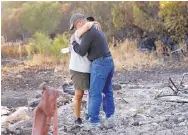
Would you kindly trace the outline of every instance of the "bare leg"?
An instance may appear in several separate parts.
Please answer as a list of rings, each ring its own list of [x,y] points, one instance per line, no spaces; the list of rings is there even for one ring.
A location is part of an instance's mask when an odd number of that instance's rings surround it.
[[[81,108],[82,99],[84,92],[83,90],[77,90],[75,91],[74,104],[74,113],[75,119],[76,119],[80,118],[80,114]]]

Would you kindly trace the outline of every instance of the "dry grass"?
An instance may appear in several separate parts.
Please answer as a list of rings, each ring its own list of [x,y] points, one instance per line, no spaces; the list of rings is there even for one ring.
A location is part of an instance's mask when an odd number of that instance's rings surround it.
[[[63,70],[64,72],[68,72],[69,70],[69,58],[70,60],[69,56],[65,56],[61,59],[59,60],[56,58],[52,56],[48,56],[41,54],[35,54],[32,59],[27,61],[26,64],[29,67],[33,67],[48,68],[54,68],[52,69],[56,68],[58,70]]]
[[[160,64],[158,60],[157,59],[154,54],[144,53],[138,51],[137,48],[137,41],[132,41],[126,40],[123,43],[119,43],[121,44],[117,47],[114,47],[110,48],[115,64],[116,71],[125,70],[130,70],[135,68],[140,69],[146,67],[152,67],[157,65]]]
[[[55,58],[51,57],[48,57],[42,54],[35,54],[32,59],[27,61],[27,65],[32,66],[40,66],[44,65],[45,66],[52,66],[57,63],[56,62]]]
[[[125,40],[125,41],[121,43],[116,47],[114,47],[110,48],[111,51],[114,59],[115,65],[117,71],[124,70],[130,70],[135,68],[140,69],[146,67],[152,67],[161,63],[157,60],[154,54],[148,54],[140,52],[137,49],[137,41],[135,41]],[[47,56],[43,54],[35,54],[31,60],[26,61],[26,66],[29,67],[51,68],[57,68],[66,72],[68,72],[69,68],[69,56],[65,55],[62,59],[58,60],[58,59],[52,56]],[[2,49],[2,56],[15,57],[19,58],[20,57],[26,56],[28,55],[26,47],[28,46],[24,45],[10,45],[12,46],[7,45],[3,45],[1,49]]]
[[[159,60],[160,57],[164,57],[162,55],[163,50],[163,46],[161,42],[156,42],[156,48],[157,48],[156,52],[158,56],[156,58],[156,54],[139,52],[137,49],[137,41],[125,40],[125,41],[118,44],[117,47],[111,47],[110,49],[112,53],[112,55],[114,59],[116,71],[127,70],[138,69],[154,67],[154,66],[162,64]],[[66,72],[69,70],[69,57],[68,55],[64,56],[63,54],[63,58],[59,60],[56,58],[52,56],[47,56],[43,54],[35,54],[31,60],[26,61],[26,65],[27,67],[31,67],[58,68],[58,70],[62,70]],[[9,57],[14,57],[21,58],[24,56],[28,56],[27,49],[27,45],[6,45],[2,44],[1,49],[2,52],[2,56]],[[188,60],[187,56],[183,58],[185,64]],[[184,44],[180,44],[181,48]]]
[[[21,58],[28,55],[26,48],[26,45],[8,45],[2,44],[1,47],[1,52],[2,56],[7,57]]]

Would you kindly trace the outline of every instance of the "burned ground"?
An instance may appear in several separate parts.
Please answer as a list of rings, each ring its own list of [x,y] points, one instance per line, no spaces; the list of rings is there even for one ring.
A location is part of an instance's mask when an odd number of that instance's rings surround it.
[[[74,127],[73,122],[73,106],[72,100],[73,96],[69,93],[60,93],[58,100],[58,116],[59,134],[76,135],[85,135],[83,134],[92,135],[113,135],[117,134],[124,135],[188,135],[188,103],[165,102],[155,97],[162,91],[166,94],[172,94],[172,92],[169,88],[165,87],[170,77],[177,82],[179,82],[183,73],[188,72],[187,66],[183,65],[184,66],[162,67],[158,67],[151,69],[146,69],[122,72],[116,72],[113,79],[113,83],[121,86],[122,89],[114,90],[114,96],[116,108],[115,121],[115,127],[108,129],[104,126],[98,129],[87,130],[83,127]],[[63,73],[63,70],[47,69],[25,69],[21,71],[10,71],[2,72],[1,100],[2,106],[6,106],[14,112],[17,106],[28,106],[27,100],[29,102],[35,101],[40,99],[40,94],[41,90],[38,88],[39,84],[45,80],[48,80],[50,85],[54,87],[58,87],[70,81],[69,75]],[[32,123],[32,119],[24,124],[23,134],[31,134]],[[104,115],[101,110],[101,117],[103,122]],[[84,116],[85,107],[82,112]],[[84,107],[86,102],[83,102]]]

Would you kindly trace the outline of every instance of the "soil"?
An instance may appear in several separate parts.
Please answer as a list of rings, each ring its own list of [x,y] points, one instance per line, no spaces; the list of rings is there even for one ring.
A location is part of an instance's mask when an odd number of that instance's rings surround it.
[[[73,116],[73,104],[71,100],[65,104],[59,105],[58,112],[58,125],[59,134],[64,135],[117,135],[115,134],[124,135],[188,135],[188,103],[166,102],[156,98],[162,90],[164,94],[174,94],[167,86],[169,76],[178,84],[183,73],[188,72],[188,66],[183,65],[183,66],[177,65],[179,66],[162,66],[150,69],[146,69],[121,72],[117,72],[114,74],[113,83],[121,86],[122,89],[114,90],[114,97],[116,110],[114,115],[115,121],[115,126],[112,128],[108,128],[104,126],[92,129],[88,129],[85,127],[78,127],[73,124],[74,119]],[[21,106],[27,106],[29,101],[40,97],[41,90],[38,88],[39,84],[47,80],[50,86],[60,88],[64,83],[70,82],[70,78],[69,74],[63,72],[63,70],[57,70],[53,68],[27,68],[22,70],[15,70],[2,72],[1,81],[1,104],[10,108],[15,108]],[[25,134],[31,134],[31,128],[32,124],[30,123],[25,129]],[[104,114],[101,109],[101,121],[104,122]],[[4,67],[5,65],[11,66],[10,62],[2,62]],[[61,93],[58,100],[59,101],[65,98]],[[84,118],[85,107],[83,107],[82,114],[82,118]],[[66,97],[73,98],[73,95],[67,94]],[[86,106],[86,102],[83,100],[83,106]]]

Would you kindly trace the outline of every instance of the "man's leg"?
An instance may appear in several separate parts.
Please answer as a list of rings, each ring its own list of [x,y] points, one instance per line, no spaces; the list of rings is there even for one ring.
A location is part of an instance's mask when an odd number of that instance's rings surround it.
[[[75,90],[74,104],[74,113],[75,119],[76,119],[80,118],[80,114],[81,108],[82,99],[84,92],[83,90]]]
[[[90,84],[89,97],[89,101],[88,112],[91,124],[92,123],[98,123],[99,121],[99,116],[100,108],[102,97],[102,92],[104,88],[106,81],[106,73],[103,71],[105,71],[105,67],[100,66],[93,64],[91,67],[91,73]]]
[[[89,100],[89,91],[85,91],[86,93],[87,98],[86,96],[87,99],[86,100],[86,112],[88,116],[88,112]]]
[[[85,90],[89,89],[89,80],[90,74],[88,73],[83,73],[71,70],[70,72],[71,74],[71,78],[73,82],[75,90],[74,105],[74,112],[75,120],[75,124],[81,124],[82,122],[81,118],[80,117],[80,113],[82,101],[84,93],[84,89]]]
[[[113,67],[106,81],[106,84],[103,91],[104,95],[103,102],[103,109],[105,113],[107,118],[108,118],[112,115],[114,114],[115,108],[113,95],[112,80],[113,75],[114,71],[114,67]]]
[[[86,91],[85,89],[84,94],[82,101],[83,100],[85,99],[86,103],[86,107],[84,112],[85,120],[88,120],[89,119],[88,112],[89,98],[89,94],[87,89]]]

